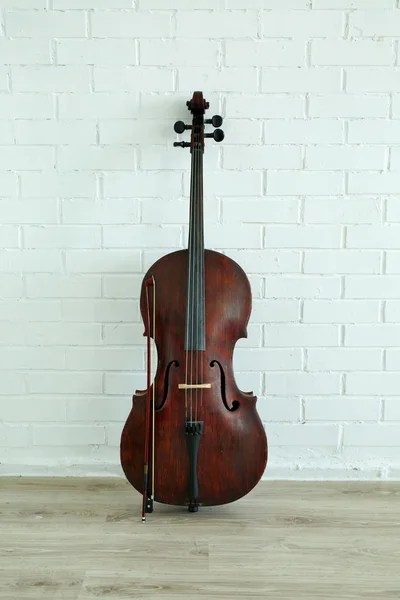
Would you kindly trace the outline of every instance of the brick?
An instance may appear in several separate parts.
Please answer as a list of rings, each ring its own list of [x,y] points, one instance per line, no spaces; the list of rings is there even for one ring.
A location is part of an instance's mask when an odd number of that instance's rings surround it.
[[[305,415],[306,421],[378,421],[379,417],[379,399],[373,398],[330,397],[328,402],[321,398],[305,398]]]
[[[52,169],[55,165],[55,159],[54,150],[52,147],[44,146],[45,147],[37,146],[4,146],[0,148],[0,164],[4,170],[33,170]]]
[[[358,143],[389,144],[398,143],[400,132],[400,121],[383,119],[374,120],[362,121],[363,120],[351,121],[349,124],[349,143]],[[379,167],[381,170],[383,167]]]
[[[272,66],[276,67],[283,66],[304,66],[306,58],[306,47],[304,42],[298,42],[286,40],[281,41],[261,40],[253,40],[249,41],[226,41],[226,64],[229,66],[254,66]],[[241,14],[238,18],[242,18]]]
[[[356,424],[352,425],[346,425],[344,429],[344,446],[358,446],[381,447],[390,447],[392,446],[399,447],[400,443],[400,439],[398,433],[398,426],[384,425],[385,424],[367,425],[363,424],[361,425]]]
[[[273,144],[326,144],[330,143],[334,144],[343,142],[343,123],[336,120],[321,120],[323,119],[313,120],[298,119],[290,120],[271,120],[265,121],[265,138],[268,143]]]
[[[170,37],[172,33],[171,15],[166,13],[157,13],[130,11],[120,11],[98,10],[90,14],[92,36],[102,38],[131,38],[149,37],[153,38],[162,37]]]
[[[133,324],[127,323],[117,323],[119,324],[105,325],[103,327],[103,334],[104,344],[108,346],[113,345],[131,345],[135,344],[142,345],[144,341],[143,338],[143,334],[144,328],[142,323],[137,323]]]
[[[346,375],[346,393],[351,395],[380,396],[384,395],[393,396],[398,395],[398,393],[400,382],[400,374],[396,373],[391,373],[384,372],[380,373],[350,373]]]
[[[59,169],[63,171],[74,170],[133,170],[134,166],[134,149],[132,145],[106,146],[88,146],[83,145],[79,146],[61,146],[58,151],[57,164]]]
[[[9,94],[0,94],[0,113],[3,119],[14,119],[53,118],[54,114],[53,97],[48,94],[25,94],[9,93]]]
[[[21,179],[22,196],[28,198],[36,198],[73,197],[79,198],[84,197],[90,198],[95,196],[96,192],[96,183],[94,174],[89,172],[76,173],[78,172],[61,173],[54,171],[49,172],[35,173],[22,173]]]
[[[140,275],[120,276],[103,276],[103,296],[107,298],[139,298],[143,278],[141,274]]]
[[[8,91],[9,87],[8,78],[8,68],[5,66],[0,66],[0,91]]]
[[[334,226],[315,226],[293,225],[267,225],[265,229],[265,246],[274,248],[335,248],[340,247],[341,233],[340,227]]]
[[[34,321],[57,321],[61,319],[61,307],[59,302],[38,300],[39,301],[25,300],[11,301],[3,301],[0,316],[0,321],[21,321],[25,322]]]
[[[101,324],[85,323],[79,323],[69,322],[65,318],[63,322],[36,323],[32,322],[27,324],[25,334],[25,344],[33,346],[47,346],[51,347],[62,346],[91,345],[102,345]],[[79,320],[72,317],[71,321]]]
[[[301,368],[301,351],[294,349],[259,349],[255,350],[241,349],[235,350],[235,360],[234,364],[235,370],[256,371],[274,371],[278,370],[283,371],[288,371]]]
[[[387,273],[400,273],[400,253],[398,252],[386,252],[387,256],[386,259],[387,261],[386,265],[386,269]],[[393,283],[395,283],[395,280],[393,280]]]
[[[396,349],[390,349],[386,350],[386,370],[391,371],[400,371],[400,352],[398,348]]]
[[[370,93],[391,92],[400,92],[400,70],[393,68],[371,68],[365,67],[351,68],[351,67],[347,69],[346,83],[346,92],[366,92]]]
[[[64,200],[62,203],[62,217],[63,223],[74,224],[97,224],[101,225],[112,224],[139,223],[139,200],[119,198],[105,200],[88,200],[82,199]]]
[[[94,86],[96,92],[134,92],[143,91],[162,92],[173,91],[173,70],[164,68],[163,69],[152,67],[137,67],[130,66],[126,67],[94,67]]]
[[[244,269],[246,273],[260,273],[264,274],[271,273],[278,273],[289,272],[296,273],[300,271],[300,253],[296,251],[264,250],[230,250],[225,253],[240,265]]]
[[[140,255],[139,251],[121,250],[68,250],[66,260],[67,272],[74,273],[100,273],[104,274],[108,272],[114,273],[135,272],[140,271]]]
[[[374,224],[381,221],[383,212],[383,208],[381,202],[375,198],[359,198],[355,197],[351,198],[309,198],[305,198],[304,213],[304,219],[306,223],[315,223],[360,224],[365,223]]]
[[[389,198],[386,200],[387,208],[387,218],[386,220],[390,222],[400,222],[400,205],[397,198]]]
[[[399,344],[400,326],[386,323],[384,324],[379,324],[375,323],[370,325],[350,325],[346,327],[345,336],[345,345],[354,347],[383,347],[398,346]]]
[[[281,322],[286,323],[299,321],[299,312],[300,308],[298,300],[257,300],[253,298],[253,302],[251,316],[251,322],[256,323],[266,323]]]
[[[99,132],[100,144],[131,144],[133,139],[135,144],[163,144],[165,141],[165,131],[170,128],[170,122],[155,120],[132,120],[120,119],[116,120],[108,119],[99,123]]]
[[[0,225],[0,248],[18,248],[19,244],[19,231],[17,227],[9,225]]]
[[[265,68],[262,72],[262,81],[261,86],[262,92],[274,93],[279,92],[304,93],[319,93],[340,92],[341,88],[340,69],[324,67],[322,68],[293,68],[288,67],[284,68]]]
[[[349,173],[349,194],[365,194],[369,195],[374,194],[398,194],[400,187],[400,173],[393,172],[389,173]]]
[[[11,403],[6,399],[0,399],[0,413],[4,421],[11,422],[21,422],[21,414],[27,423],[33,421],[39,422],[52,421],[65,421],[66,415],[66,407],[64,398],[37,398],[33,399],[28,397],[15,397]]]
[[[1,121],[0,124],[0,139],[4,145],[7,144],[14,144],[14,124],[10,121]]]
[[[338,346],[339,342],[339,327],[332,325],[315,325],[309,326],[302,323],[288,325],[284,324],[274,325],[265,325],[265,344],[269,347],[305,347]]]
[[[312,42],[311,53],[311,64],[326,66],[342,65],[346,66],[351,65],[372,66],[376,65],[389,66],[393,64],[393,47],[391,42],[387,42],[367,40],[319,40]]]
[[[144,351],[139,348],[126,348],[122,349],[118,348],[93,348],[71,347],[66,349],[66,359],[67,369],[79,371],[92,370],[97,371],[110,370],[119,370],[144,369]]]
[[[148,9],[164,9],[162,10],[171,9],[175,10],[180,9],[199,9],[199,4],[194,0],[141,0],[140,6],[141,10]],[[208,0],[204,0],[201,5],[201,9],[215,9],[215,1]]]
[[[385,322],[400,322],[400,302],[393,300],[389,300],[386,302],[385,317]],[[400,282],[400,278],[397,278],[397,281],[393,282],[393,286],[392,289],[395,289],[397,283],[398,286]]]
[[[216,10],[212,12],[196,11],[181,11],[177,13],[177,37],[204,38],[229,38],[239,38],[256,37],[258,30],[258,21],[256,13],[250,11],[242,12],[228,11],[224,10],[220,11]]]
[[[25,279],[26,283],[26,293],[28,298],[83,298],[87,297],[92,299],[101,296],[101,277],[61,276],[57,276],[53,274],[49,275],[27,275]]]
[[[170,196],[181,196],[181,175],[178,173],[140,172],[134,173],[106,173],[104,177],[104,192],[106,197],[122,198],[141,197],[162,197],[166,194]],[[115,148],[110,148],[109,153],[115,152]]]
[[[119,93],[95,92],[90,94],[60,94],[58,98],[60,119],[92,119],[96,118],[103,119],[116,119],[121,120],[137,118],[139,114],[139,99],[137,94],[131,93]]]
[[[322,195],[329,196],[342,194],[344,190],[344,182],[342,173],[338,172],[314,172],[310,171],[306,172],[298,171],[270,171],[267,176],[267,195],[287,195],[291,196],[306,195]]]
[[[105,385],[105,394],[120,394],[128,397],[133,395],[136,389],[146,389],[146,372],[132,372],[130,369],[130,372],[106,372],[104,377]]]
[[[101,231],[100,227],[79,227],[63,226],[59,225],[54,227],[50,226],[32,226],[23,226],[24,240],[24,246],[27,248],[100,248],[101,244]]]
[[[247,118],[249,114],[255,119],[270,118],[293,118],[297,117],[302,118],[305,114],[305,100],[303,96],[299,96],[280,94],[259,94],[245,95],[232,93],[227,96],[226,101],[226,116],[233,118]]]
[[[97,39],[91,39],[89,40],[63,40],[56,42],[56,49],[58,64],[63,65],[90,64],[103,66],[124,64],[129,65],[135,65],[137,61],[135,44],[135,40]]]
[[[88,300],[64,300],[62,304],[62,310],[63,320],[67,322],[98,323],[108,322],[112,323],[124,321],[128,323],[139,320],[139,306],[137,301],[130,300],[104,299],[92,299]]]
[[[274,422],[300,422],[300,400],[297,398],[285,398],[267,397],[264,402],[264,398],[258,398],[257,410],[262,420],[269,423]]]
[[[384,414],[385,418],[385,421],[400,421],[400,405],[399,398],[387,398],[384,402],[385,410]]]
[[[299,220],[299,200],[295,198],[281,198],[275,199],[271,198],[267,198],[246,198],[245,202],[240,198],[227,198],[222,200],[222,218],[224,223],[237,222],[281,223],[297,223]]]
[[[346,244],[348,248],[400,248],[400,226],[394,225],[360,225],[358,226],[349,226],[347,230],[347,240]]]
[[[78,421],[83,422],[91,422],[95,413],[97,422],[125,422],[131,408],[131,399],[127,396],[123,398],[117,396],[105,398],[97,397],[93,398],[87,397],[83,401],[80,399],[68,398],[66,402],[67,406],[67,421],[70,422]]]
[[[76,9],[97,9],[132,8],[132,0],[53,0],[54,9],[69,9],[67,10]]]
[[[307,365],[309,371],[321,371],[325,372],[338,371],[379,371],[382,367],[382,351],[373,349],[358,349],[354,350],[349,348],[343,348],[331,349],[319,348],[318,350],[308,349]]]
[[[340,375],[328,373],[314,373],[292,372],[290,373],[268,373],[266,379],[266,389],[268,394],[289,396],[298,395],[302,395],[339,394],[340,390]],[[308,440],[307,444],[311,444]]]
[[[48,92],[52,93],[63,92],[89,92],[89,69],[85,66],[18,66],[11,68],[13,90],[19,92]]]
[[[82,425],[48,426],[41,426],[35,425],[32,427],[33,439],[33,445],[46,446],[85,446],[93,444],[105,444],[105,428],[100,426],[91,424],[86,426]]]
[[[61,272],[62,268],[61,257],[61,252],[57,250],[26,250],[13,250],[0,250],[0,272],[16,272],[27,273],[31,272],[44,273],[52,273]]]
[[[335,298],[339,298],[340,294],[340,277],[312,277],[303,275],[295,277],[286,276],[279,276],[267,279],[266,284],[266,296],[274,298],[326,298],[330,299]]]
[[[343,16],[339,11],[327,13],[315,10],[311,11],[283,11],[265,12],[262,18],[263,30],[263,37],[270,37],[306,38],[314,37],[342,37],[344,29]]]
[[[0,54],[4,63],[9,65],[28,64],[41,64],[45,65],[51,63],[50,46],[48,41],[43,40],[8,40],[0,39]]]
[[[387,275],[379,275],[375,276],[364,277],[354,276],[350,276],[346,277],[345,288],[345,296],[349,298],[368,298],[375,299],[397,298],[400,281],[400,277]]]
[[[189,199],[162,200],[157,198],[147,199],[142,203],[142,209],[141,222],[152,224],[156,223],[167,224],[187,224],[189,209]],[[204,206],[204,215],[205,223],[215,223],[219,221],[218,212],[219,209],[218,204],[214,198],[209,199],[205,199]]]
[[[335,425],[327,425],[305,424],[298,425],[294,424],[278,424],[269,426],[269,440],[274,447],[288,446],[317,447],[331,447],[336,449],[339,436],[339,428]]]
[[[305,252],[304,269],[304,273],[336,274],[359,273],[357,274],[370,273],[380,273],[381,253],[378,251],[353,251],[349,250],[325,251],[310,250]]]
[[[371,37],[375,38],[390,37],[399,37],[400,23],[400,14],[398,10],[382,10],[383,6],[379,5],[379,10],[357,11],[350,14],[350,18],[349,33],[351,37]]]
[[[37,9],[46,8],[47,4],[46,0],[2,0],[2,8],[7,9],[7,8],[18,9]]]
[[[104,228],[103,235],[103,246],[106,248],[120,248],[127,247],[131,248],[156,247],[172,247],[180,245],[181,232],[181,228],[172,226],[160,227],[145,225],[128,225],[120,226],[108,226]]]
[[[27,447],[29,444],[29,431],[28,426],[12,425],[0,423],[0,445],[7,448],[20,447]]]
[[[140,64],[147,66],[187,66],[191,65],[196,66],[202,65],[212,67],[218,62],[219,46],[216,42],[206,42],[187,40],[167,40],[163,41],[145,40],[140,40]]]
[[[377,321],[379,317],[379,303],[366,300],[361,301],[347,300],[308,300],[306,299],[304,303],[303,322],[308,323],[354,323],[358,322],[363,323],[373,323]]]
[[[260,225],[251,224],[237,225],[232,225],[228,228],[219,224],[217,225],[210,225],[206,228],[205,235],[205,243],[207,247],[214,248],[261,248],[262,246],[262,229]]]
[[[58,205],[57,201],[48,199],[38,200],[31,199],[28,201],[23,201],[0,199],[0,222],[5,223],[13,223],[17,224],[30,223],[36,223],[40,224],[49,223],[57,223],[58,219]]]
[[[246,9],[254,8],[267,9],[282,9],[282,0],[227,0],[227,8]],[[285,8],[287,9],[291,8],[298,9],[306,9],[310,7],[310,0],[285,0]]]
[[[366,170],[383,170],[387,161],[385,148],[362,146],[320,146],[310,147],[306,148],[306,168],[317,170],[329,170],[333,171],[338,170],[361,171]]]
[[[41,370],[45,367],[47,369],[63,369],[65,366],[65,353],[63,348],[48,348],[36,347],[33,352],[31,348],[8,347],[0,350],[0,370],[12,371],[13,369],[36,370]],[[8,375],[2,374],[3,378]]]
[[[48,372],[29,372],[26,376],[29,394],[50,394],[59,393],[61,389],[64,394],[98,394],[102,393],[102,372],[98,372],[86,373],[70,371]]]
[[[25,384],[24,380],[25,378],[22,373],[13,372],[9,372],[5,377],[0,377],[0,395],[7,395],[5,396],[23,394],[25,393]],[[1,423],[0,427],[2,427]]]
[[[230,119],[224,123],[224,129],[226,140],[229,140],[229,144],[236,144],[240,145],[247,144],[260,144],[262,137],[262,122],[257,120],[239,119],[241,120]],[[249,148],[245,149],[249,151]]]
[[[0,321],[0,346],[19,345],[26,345],[27,341],[27,325],[21,321],[17,320],[9,320],[7,321]],[[3,281],[3,276],[0,280]]]
[[[15,196],[17,189],[17,180],[15,174],[12,173],[2,172],[0,179],[0,196]]]
[[[313,0],[313,8],[323,9],[344,8],[358,9],[369,8],[389,8],[393,7],[393,0]]]
[[[253,67],[226,67],[221,70],[215,67],[209,67],[206,69],[198,67],[180,67],[178,73],[178,91],[187,91],[197,89],[213,90],[215,92],[242,92],[245,88],[247,93],[258,92],[257,70]]]
[[[358,94],[343,94],[310,95],[309,113],[311,117],[348,117],[357,119],[367,117],[371,118],[386,117],[389,115],[389,99],[387,95]]]
[[[40,120],[19,120],[15,122],[16,143],[24,145],[36,144],[41,145],[45,144],[50,145],[73,144],[78,141],[82,144],[87,144],[96,143],[96,123],[89,121],[85,122],[76,120],[57,121],[53,120]]]
[[[23,292],[22,276],[15,274],[2,274],[0,277],[0,297],[3,301],[6,298],[22,298]]]
[[[394,94],[393,97],[392,104],[393,102],[393,119],[400,118],[400,94]]]
[[[13,38],[23,37],[36,39],[41,38],[86,37],[85,16],[83,12],[79,12],[44,10],[35,10],[33,11],[9,11],[6,15],[6,29],[7,35]]]

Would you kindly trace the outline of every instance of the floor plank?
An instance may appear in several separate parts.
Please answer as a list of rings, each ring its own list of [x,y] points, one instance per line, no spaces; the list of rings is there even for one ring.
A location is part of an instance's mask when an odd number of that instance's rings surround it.
[[[391,482],[261,482],[253,492],[239,502],[219,507],[203,508],[196,514],[190,514],[183,508],[159,505],[144,525],[140,518],[140,497],[124,479],[64,478],[0,478],[0,600],[90,600],[101,598],[116,600],[159,598],[165,600],[184,598],[235,599],[267,598],[272,600],[339,599],[400,599],[400,484]]]

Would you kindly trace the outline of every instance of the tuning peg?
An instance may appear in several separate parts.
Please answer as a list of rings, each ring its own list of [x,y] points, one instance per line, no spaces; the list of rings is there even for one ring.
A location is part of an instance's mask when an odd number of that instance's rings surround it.
[[[175,147],[179,147],[183,148],[190,147],[190,142],[174,142],[173,145]]]
[[[215,127],[219,127],[221,126],[223,122],[223,118],[219,115],[215,115],[210,119],[205,120],[206,125],[207,124],[211,124]]]
[[[221,142],[224,138],[224,132],[220,129],[215,129],[213,133],[205,134],[205,138],[213,138],[215,142]]]
[[[177,121],[174,125],[174,131],[179,134],[183,133],[186,130],[192,129],[192,127],[191,125],[187,125],[182,121]]]

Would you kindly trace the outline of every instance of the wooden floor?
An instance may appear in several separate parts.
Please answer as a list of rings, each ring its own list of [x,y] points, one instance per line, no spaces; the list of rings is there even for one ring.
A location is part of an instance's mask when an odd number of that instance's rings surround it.
[[[181,508],[158,505],[145,524],[140,523],[140,496],[123,479],[46,479],[0,478],[0,600],[48,599],[85,600],[100,598],[116,600],[134,599],[253,599],[284,600],[369,599],[380,600],[400,598],[400,484],[386,483],[263,482],[244,499],[231,505],[202,509],[196,514],[190,514]]]

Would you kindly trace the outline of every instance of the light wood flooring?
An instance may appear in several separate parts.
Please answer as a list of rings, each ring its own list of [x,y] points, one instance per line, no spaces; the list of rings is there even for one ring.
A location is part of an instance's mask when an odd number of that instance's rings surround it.
[[[201,509],[197,514],[190,514],[183,508],[156,505],[156,512],[148,516],[145,525],[140,520],[140,497],[124,479],[54,478],[0,478],[0,600],[90,600],[163,599],[259,599],[278,600],[372,599],[377,600],[400,599],[400,483],[261,482],[253,492],[239,502],[219,507]]]

